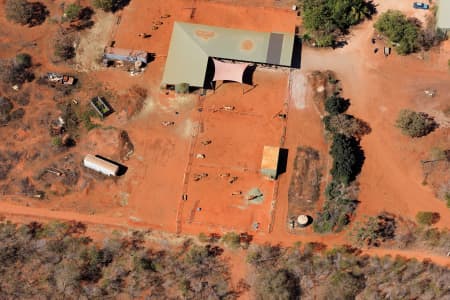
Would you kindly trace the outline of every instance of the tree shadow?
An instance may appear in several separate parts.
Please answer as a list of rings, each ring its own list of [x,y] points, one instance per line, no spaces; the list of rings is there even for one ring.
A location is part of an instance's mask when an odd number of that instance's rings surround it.
[[[29,27],[32,27],[40,25],[44,22],[49,13],[46,6],[40,2],[34,2],[29,4],[31,12],[31,16],[28,22]]]
[[[130,1],[131,0],[116,0],[112,8],[112,13],[117,12],[117,11],[122,9],[128,5],[129,5]]]
[[[93,15],[95,14],[95,13],[93,9],[89,7],[84,7],[80,12],[78,18],[81,20],[91,20]]]
[[[432,218],[431,223],[434,224],[438,223],[440,220],[440,214],[437,212],[433,212],[432,214]]]
[[[365,3],[365,7],[367,8],[368,12],[364,14],[367,19],[371,20],[373,15],[374,15],[378,12],[377,9],[378,4],[376,4],[371,0],[366,2]]]

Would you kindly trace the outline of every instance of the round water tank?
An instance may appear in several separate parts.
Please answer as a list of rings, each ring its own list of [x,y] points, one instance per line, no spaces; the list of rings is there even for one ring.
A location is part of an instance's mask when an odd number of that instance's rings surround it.
[[[297,223],[298,222],[300,226],[306,226],[308,224],[309,220],[308,216],[304,215],[299,215],[297,219]]]

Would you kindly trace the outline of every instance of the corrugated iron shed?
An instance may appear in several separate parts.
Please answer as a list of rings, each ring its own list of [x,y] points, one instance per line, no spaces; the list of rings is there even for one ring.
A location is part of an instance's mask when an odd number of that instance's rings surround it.
[[[174,25],[167,59],[162,84],[172,84],[187,83],[191,86],[200,87],[204,87],[205,76],[208,63],[208,57],[217,58],[282,66],[291,66],[294,46],[294,34],[286,33],[280,33],[260,32],[235,29],[180,22],[175,22]]]

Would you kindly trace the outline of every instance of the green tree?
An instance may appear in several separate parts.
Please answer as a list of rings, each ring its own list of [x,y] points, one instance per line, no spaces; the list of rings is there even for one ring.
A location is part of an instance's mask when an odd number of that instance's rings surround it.
[[[333,96],[328,97],[325,102],[325,109],[329,114],[334,115],[339,114],[344,112],[348,109],[349,105],[349,101],[337,95],[333,95]]]
[[[358,141],[352,137],[348,137],[342,134],[337,134],[333,136],[333,142],[331,146],[330,153],[333,158],[333,165],[331,171],[334,180],[347,184],[354,180],[356,176],[360,173],[364,159],[364,154],[360,146]]]
[[[426,135],[433,131],[437,127],[437,123],[430,117],[426,113],[416,112],[406,109],[403,110],[401,110],[396,121],[396,127],[400,128],[403,134],[413,137],[421,137]]]
[[[225,234],[224,234],[221,239],[224,244],[233,249],[236,249],[240,247],[240,239],[239,234],[238,234],[234,232],[229,232]]]
[[[32,58],[29,54],[25,53],[21,53],[17,55],[16,54],[15,62],[19,67],[26,68],[30,68],[32,65]]]
[[[374,9],[370,2],[367,2],[363,0],[309,0],[307,1],[302,1],[302,14],[304,27],[305,27],[307,36],[312,38],[318,47],[326,47],[333,46],[339,36],[347,33],[350,26],[357,24],[374,13]]]
[[[101,9],[105,11],[112,11],[114,7],[114,0],[93,0],[93,2],[92,3],[95,8]]]
[[[419,45],[419,38],[420,28],[412,21],[408,19],[404,14],[399,11],[393,10],[388,10],[387,12],[383,13],[374,25],[375,29],[379,32],[387,37],[391,43],[393,43],[397,52],[402,55],[405,55],[414,52],[418,49]]]
[[[430,226],[438,221],[440,217],[438,213],[425,211],[421,211],[416,214],[416,220],[419,224],[424,225]]]
[[[76,20],[79,16],[82,9],[83,8],[79,5],[75,3],[71,4],[69,4],[66,8],[64,12],[67,19],[68,19],[71,21]]]

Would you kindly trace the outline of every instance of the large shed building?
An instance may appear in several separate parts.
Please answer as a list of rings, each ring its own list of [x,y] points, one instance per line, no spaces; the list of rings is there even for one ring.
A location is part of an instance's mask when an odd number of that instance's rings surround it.
[[[117,175],[119,171],[119,166],[103,159],[93,155],[87,154],[89,155],[86,155],[83,161],[84,166],[87,168],[94,170],[107,176],[117,176]]]
[[[450,0],[440,0],[438,4],[437,21],[437,28],[438,28],[446,32],[450,32]]]
[[[205,83],[209,84],[207,77],[208,69],[212,66],[220,75],[220,80],[226,80],[241,81],[245,67],[230,63],[226,61],[263,64],[279,66],[291,67],[294,48],[294,34],[288,33],[280,33],[260,32],[226,28],[189,23],[175,22],[173,30],[162,82],[166,85],[174,85],[186,83],[194,87],[205,87]],[[210,80],[214,79],[213,75]]]

